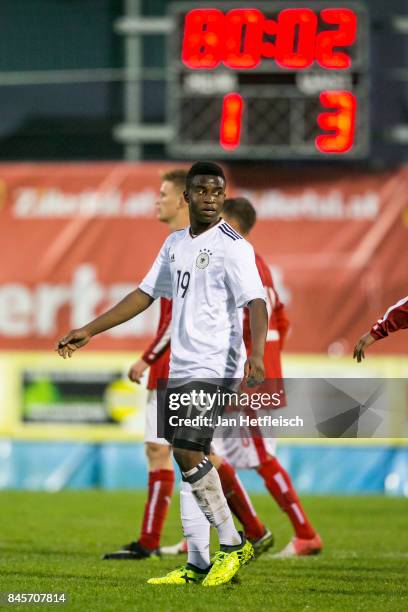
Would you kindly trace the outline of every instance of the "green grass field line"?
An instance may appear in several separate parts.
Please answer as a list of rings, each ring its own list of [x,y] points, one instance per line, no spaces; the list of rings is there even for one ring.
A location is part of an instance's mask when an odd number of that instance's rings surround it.
[[[303,503],[325,541],[325,552],[320,557],[291,560],[258,559],[240,572],[240,583],[207,590],[195,585],[184,587],[156,587],[145,584],[147,578],[164,573],[179,564],[184,558],[140,561],[101,561],[100,556],[137,537],[138,526],[144,503],[144,494],[137,492],[68,491],[56,494],[2,491],[0,495],[1,520],[0,541],[0,592],[66,592],[70,602],[63,606],[6,606],[11,610],[58,609],[79,611],[150,612],[172,611],[225,612],[235,610],[253,612],[268,610],[331,611],[406,611],[408,607],[408,544],[407,531],[408,499],[376,497],[306,497]],[[275,533],[278,548],[283,547],[292,535],[286,517],[266,495],[252,497],[260,515]],[[181,535],[177,498],[174,498],[162,543],[174,543]]]

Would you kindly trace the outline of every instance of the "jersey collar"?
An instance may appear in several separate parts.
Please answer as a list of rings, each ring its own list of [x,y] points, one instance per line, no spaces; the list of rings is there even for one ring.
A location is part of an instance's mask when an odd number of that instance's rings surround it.
[[[191,226],[188,227],[188,236],[193,240],[200,237],[205,234],[218,227],[223,221],[222,217],[220,217],[219,221],[213,226],[212,227],[197,235],[194,235],[191,230]]]

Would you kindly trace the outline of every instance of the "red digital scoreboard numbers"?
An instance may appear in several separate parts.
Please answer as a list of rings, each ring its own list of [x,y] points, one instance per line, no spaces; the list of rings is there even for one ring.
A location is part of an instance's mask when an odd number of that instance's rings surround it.
[[[320,66],[327,69],[346,69],[351,67],[351,59],[347,49],[356,43],[357,29],[357,16],[354,10],[349,8],[326,8],[319,12],[310,8],[287,8],[280,11],[276,20],[266,18],[260,10],[255,8],[235,8],[224,14],[220,9],[193,9],[186,14],[182,45],[182,60],[187,67],[193,69],[207,69],[216,68],[221,64],[231,69],[243,69],[247,70],[255,68],[265,59],[273,59],[280,68],[301,70],[312,66],[315,62]],[[319,32],[319,16],[328,29]],[[265,36],[274,37],[274,42],[265,40]]]
[[[189,2],[175,5],[171,49],[169,117],[174,127],[175,137],[170,146],[170,153],[189,157],[208,155],[219,157],[271,159],[275,158],[364,157],[368,151],[368,19],[363,4],[353,3],[314,2],[306,3],[263,2],[248,6],[220,3],[209,6],[193,5]]]

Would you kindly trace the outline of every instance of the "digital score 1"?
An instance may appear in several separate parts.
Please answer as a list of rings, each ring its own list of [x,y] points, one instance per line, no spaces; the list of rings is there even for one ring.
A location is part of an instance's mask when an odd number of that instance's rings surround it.
[[[362,157],[368,150],[368,120],[359,114],[360,106],[368,99],[367,16],[363,5],[357,2],[349,5],[320,2],[289,6],[281,2],[267,2],[248,8],[239,8],[226,5],[191,9],[191,4],[176,15],[176,35],[179,41],[177,62],[172,63],[177,91],[172,91],[181,105],[173,115],[177,123],[175,146],[194,156],[201,153],[219,154],[228,153],[236,157],[315,157],[320,155]]]

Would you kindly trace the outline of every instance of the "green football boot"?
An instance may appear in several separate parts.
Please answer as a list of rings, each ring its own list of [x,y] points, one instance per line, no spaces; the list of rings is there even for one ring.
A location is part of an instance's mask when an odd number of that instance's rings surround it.
[[[222,549],[216,553],[210,570],[202,582],[202,585],[208,587],[221,585],[229,583],[240,569],[254,557],[254,549],[251,543],[241,534],[242,540],[242,544],[237,546],[222,546]]]
[[[202,583],[207,576],[209,570],[201,570],[190,564],[186,564],[176,569],[171,571],[164,576],[151,578],[147,580],[147,584],[162,585],[166,584],[173,585],[185,585],[187,584]]]

